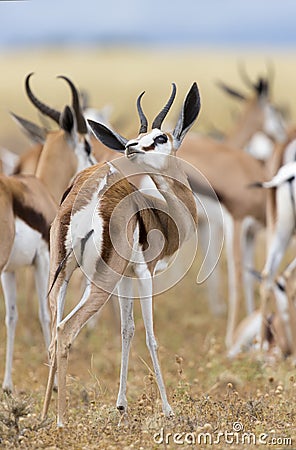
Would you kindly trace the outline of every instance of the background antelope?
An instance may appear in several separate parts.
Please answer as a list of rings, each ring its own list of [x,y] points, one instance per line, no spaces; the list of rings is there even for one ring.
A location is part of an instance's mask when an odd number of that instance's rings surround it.
[[[291,282],[291,274],[295,275],[296,260],[293,260],[286,268],[283,273],[269,283],[269,290],[273,293],[275,300],[275,310],[272,312],[265,312],[260,307],[250,314],[245,317],[239,324],[235,331],[232,345],[228,352],[228,356],[232,358],[243,352],[254,350],[258,351],[262,347],[265,353],[283,356],[295,355],[295,314],[294,291],[289,285]],[[263,276],[259,272],[251,271],[253,276],[255,276],[260,283],[264,281]]]
[[[39,317],[47,349],[50,341],[49,314],[47,304],[47,297],[49,266],[49,229],[62,195],[73,176],[80,170],[95,162],[90,152],[91,148],[87,140],[88,133],[86,123],[80,111],[78,93],[70,80],[63,77],[71,87],[76,106],[75,112],[70,107],[66,106],[62,113],[50,108],[38,100],[31,91],[29,83],[32,73],[26,77],[26,92],[32,102],[40,111],[53,119],[60,126],[59,130],[48,133],[38,163],[35,176],[23,175],[6,176],[2,175],[0,179],[1,217],[1,231],[0,242],[1,256],[0,263],[1,281],[5,300],[6,310],[7,343],[5,372],[3,384],[3,389],[11,392],[13,385],[11,376],[14,340],[17,317],[17,299],[15,275],[16,269],[28,265],[34,265],[35,280],[39,301]]]
[[[242,293],[242,260],[247,267],[253,267],[255,227],[245,228],[245,238],[243,242],[244,258],[242,254],[241,240],[244,220],[250,218],[261,226],[265,226],[265,220],[266,196],[264,192],[254,192],[247,187],[257,179],[266,179],[266,170],[260,161],[243,151],[238,151],[223,142],[190,133],[187,137],[182,147],[181,154],[182,158],[198,168],[207,179],[216,193],[219,200],[229,214],[227,232],[227,249],[229,269],[229,301],[228,320],[226,336],[226,346],[231,346],[234,331],[237,323],[240,300]],[[268,124],[268,130],[280,130],[284,134],[284,127],[282,117],[278,114],[273,115],[274,126],[270,125],[270,115],[263,111],[270,111],[268,83],[259,79],[255,99],[251,99],[247,111],[252,119],[252,111],[251,104],[256,105],[255,112],[260,106],[261,127],[264,131]],[[189,179],[193,190],[196,194],[208,192],[203,183],[196,173],[191,173]],[[245,274],[245,280],[248,303],[248,313],[254,309],[252,283],[249,276]],[[253,131],[258,130],[259,125],[253,116],[255,127]],[[273,139],[282,138],[282,134],[275,134]],[[242,135],[250,137],[250,131],[248,126],[248,133],[243,132]],[[244,123],[249,124],[250,119]]]
[[[268,249],[266,261],[262,273],[261,298],[261,313],[262,317],[261,346],[264,342],[264,338],[263,329],[265,325],[268,306],[271,288],[289,244],[295,232],[295,217],[296,206],[295,197],[296,193],[295,188],[296,166],[296,162],[289,162],[282,166],[274,177],[269,181],[261,183],[257,183],[257,185],[267,189],[272,189],[276,192],[271,193],[274,197],[275,204],[272,219],[270,225],[270,245]],[[296,330],[295,332],[296,321],[295,308],[292,291],[288,291],[287,300],[291,324],[290,329],[290,333],[292,341],[290,345],[294,358],[296,353]],[[295,272],[294,268],[295,262],[293,261],[290,267],[284,271],[287,273],[286,278],[291,277],[291,273]]]

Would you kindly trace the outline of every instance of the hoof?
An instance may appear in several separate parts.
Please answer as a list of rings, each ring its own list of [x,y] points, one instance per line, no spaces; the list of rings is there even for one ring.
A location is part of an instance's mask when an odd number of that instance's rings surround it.
[[[8,386],[2,386],[3,392],[7,394],[7,395],[11,395],[13,391],[13,388]]]
[[[170,419],[174,417],[175,417],[175,415],[172,409],[168,409],[170,410],[164,411],[164,413],[166,418]]]
[[[121,405],[118,405],[117,408],[120,413],[121,414],[125,414],[127,410],[127,408]]]

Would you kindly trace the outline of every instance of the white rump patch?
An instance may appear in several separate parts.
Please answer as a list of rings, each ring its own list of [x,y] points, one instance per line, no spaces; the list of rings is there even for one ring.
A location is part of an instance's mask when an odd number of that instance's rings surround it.
[[[42,234],[32,228],[28,225],[22,220],[16,217],[15,222],[15,237],[11,253],[8,261],[3,271],[13,271],[20,267],[28,265],[32,265],[36,254],[42,251],[48,252],[48,246],[46,242],[42,239]]]

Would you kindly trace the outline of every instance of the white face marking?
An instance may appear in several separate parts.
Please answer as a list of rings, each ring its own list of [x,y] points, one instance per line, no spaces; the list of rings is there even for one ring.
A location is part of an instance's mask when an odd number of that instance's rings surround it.
[[[163,170],[167,167],[168,161],[167,156],[172,155],[173,151],[171,140],[168,138],[167,134],[158,129],[154,129],[149,133],[144,135],[134,140],[128,141],[127,145],[126,156],[130,159],[134,159],[147,170],[151,169],[154,170]]]

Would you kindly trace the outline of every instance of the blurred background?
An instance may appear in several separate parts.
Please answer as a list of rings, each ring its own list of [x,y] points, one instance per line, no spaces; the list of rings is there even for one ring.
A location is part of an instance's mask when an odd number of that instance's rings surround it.
[[[295,23],[296,4],[294,0],[251,0],[238,2],[234,0],[184,0],[180,3],[167,0],[151,0],[147,2],[140,0],[110,0],[106,2],[91,0],[75,3],[69,0],[34,0],[30,1],[0,1],[0,59],[1,63],[0,86],[0,144],[20,153],[27,141],[9,115],[9,110],[38,122],[38,116],[26,97],[24,90],[24,77],[33,70],[36,74],[32,79],[32,88],[37,95],[52,106],[61,109],[69,100],[69,92],[63,81],[54,79],[58,74],[67,75],[88,94],[88,105],[99,109],[108,105],[111,112],[110,120],[120,130],[129,134],[137,130],[137,116],[135,112],[135,98],[144,88],[147,93],[143,102],[146,113],[152,117],[161,108],[169,93],[172,80],[178,84],[179,94],[176,102],[180,102],[194,79],[199,83],[202,97],[202,113],[194,129],[207,133],[214,127],[224,131],[228,130],[240,106],[237,101],[227,98],[216,85],[217,80],[222,80],[241,90],[245,89],[239,76],[237,67],[239,62],[243,62],[250,77],[254,80],[261,74],[266,75],[268,64],[272,63],[275,73],[273,89],[274,101],[287,110],[292,120],[295,115],[294,86],[295,49],[296,39]],[[173,120],[175,108],[168,121]]]

